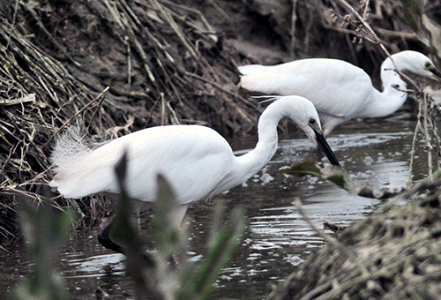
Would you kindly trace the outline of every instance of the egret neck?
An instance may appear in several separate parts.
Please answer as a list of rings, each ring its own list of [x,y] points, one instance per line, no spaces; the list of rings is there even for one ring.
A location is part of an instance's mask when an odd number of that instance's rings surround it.
[[[258,171],[270,160],[277,150],[278,143],[277,124],[284,116],[281,111],[274,111],[274,104],[279,103],[276,101],[263,112],[259,120],[258,127],[258,141],[256,147],[248,153],[241,156],[237,157],[238,161],[241,166],[240,170],[245,174],[250,174],[245,177],[249,178]]]
[[[371,99],[365,109],[361,114],[360,117],[369,117],[374,118],[387,116],[393,113],[399,109],[407,99],[407,93],[402,91],[406,89],[407,86],[405,80],[404,82],[395,70],[395,68],[390,58],[388,58],[381,64],[381,78],[383,86],[383,93],[373,88],[371,94]],[[401,56],[396,54],[392,56],[394,61],[397,66],[400,66],[399,71],[409,69],[406,63],[406,60],[401,59]]]
[[[274,155],[277,149],[278,143],[277,125],[282,118],[288,117],[297,124],[300,128],[304,130],[298,117],[293,113],[287,113],[292,111],[292,103],[284,99],[281,100],[277,100],[267,107],[260,117],[258,124],[258,141],[256,147],[251,151],[244,155],[237,157],[240,167],[236,169],[246,178],[250,177],[260,170]],[[301,111],[301,109],[297,109],[297,111]]]

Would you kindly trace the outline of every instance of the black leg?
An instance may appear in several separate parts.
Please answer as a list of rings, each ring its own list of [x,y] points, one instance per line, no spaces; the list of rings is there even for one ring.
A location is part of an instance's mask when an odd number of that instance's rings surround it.
[[[98,241],[106,248],[120,253],[125,254],[125,251],[122,246],[112,241],[109,235],[114,220],[112,220],[103,230],[98,236]]]
[[[102,232],[98,234],[98,240],[105,248],[118,252],[122,254],[127,255],[126,250],[120,245],[112,241],[109,235],[114,222],[114,218],[102,231]],[[153,268],[157,265],[154,259],[147,253],[141,253],[143,259],[148,267]]]

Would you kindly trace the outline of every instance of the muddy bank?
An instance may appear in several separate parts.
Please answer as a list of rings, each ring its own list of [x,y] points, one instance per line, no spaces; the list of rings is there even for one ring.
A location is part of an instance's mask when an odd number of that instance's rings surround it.
[[[272,64],[303,57],[336,57],[356,64],[376,75],[384,56],[376,44],[360,41],[353,32],[354,24],[339,25],[333,18],[347,14],[337,3],[325,1],[148,1],[39,1],[18,2],[2,0],[0,7],[0,79],[4,87],[0,91],[0,124],[1,198],[0,241],[11,241],[18,233],[15,211],[17,195],[26,195],[39,203],[51,174],[49,157],[55,137],[66,126],[77,121],[85,125],[85,133],[99,139],[118,136],[154,125],[183,123],[208,125],[226,136],[244,135],[255,131],[256,121],[262,109],[257,102],[238,93],[236,84],[238,80],[237,66],[248,63]],[[437,220],[431,220],[439,206],[435,185],[429,188],[430,200],[412,201],[410,205],[391,210],[381,211],[342,234],[341,243],[351,250],[345,250],[331,245],[290,277],[269,299],[278,299],[330,292],[331,296],[388,295],[411,274],[411,280],[424,282],[432,294],[432,269],[437,270],[435,259],[415,251],[412,237],[426,237],[427,243],[437,243]],[[437,45],[424,43],[405,20],[403,6],[395,1],[370,1],[369,20],[390,52],[408,49],[437,54]],[[55,196],[56,203],[61,206],[69,204],[78,212],[78,227],[93,224],[95,220],[108,215],[110,203],[100,195],[72,202]],[[344,269],[360,280],[357,291],[347,290],[354,282],[339,281],[338,272]],[[440,20],[440,5],[429,1],[425,13],[431,20]],[[398,291],[410,294],[420,291],[420,285],[408,285],[408,289]],[[364,232],[369,238],[357,239],[368,223],[373,229]],[[381,267],[399,267],[392,272],[376,271]],[[372,251],[357,250],[357,242]],[[420,249],[430,249],[434,244],[423,244]],[[388,252],[396,255],[387,260],[383,254]],[[338,283],[334,287],[328,283],[331,278]],[[396,261],[396,257],[408,257],[403,261]],[[366,262],[353,265],[347,261]],[[404,219],[413,221],[403,226]],[[335,257],[331,266],[328,257]],[[370,237],[373,245],[366,246]],[[352,4],[359,9],[358,2]],[[421,279],[420,274],[429,275]]]
[[[328,236],[326,247],[313,255],[267,297],[272,300],[291,299],[440,299],[441,291],[439,285],[441,264],[438,256],[441,239],[441,222],[439,216],[441,212],[440,191],[440,172],[437,172],[433,183],[427,180],[416,185],[410,190],[384,204],[370,216],[337,234],[337,239]]]
[[[236,85],[236,68],[240,60],[238,52],[223,42],[222,37],[197,9],[170,2],[146,1],[137,2],[75,1],[19,2],[1,1],[0,48],[0,79],[3,87],[0,91],[1,104],[0,117],[1,121],[0,158],[2,164],[1,181],[2,211],[0,222],[0,240],[8,240],[17,234],[15,207],[17,194],[28,195],[38,203],[51,175],[49,157],[56,136],[65,127],[77,122],[84,125],[85,133],[97,139],[112,138],[154,125],[175,124],[202,124],[212,127],[226,136],[244,134],[254,129],[257,118],[261,111],[256,102],[238,95]],[[102,214],[102,207],[108,206],[101,196],[94,200],[87,199],[70,203],[81,216],[90,216],[92,220]],[[55,199],[59,205],[64,206],[69,200]]]

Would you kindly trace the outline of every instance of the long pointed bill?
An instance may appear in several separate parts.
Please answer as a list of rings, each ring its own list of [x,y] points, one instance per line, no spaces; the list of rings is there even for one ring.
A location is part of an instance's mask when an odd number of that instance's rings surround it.
[[[322,133],[318,130],[312,127],[313,130],[316,136],[316,140],[319,147],[324,153],[332,165],[335,165],[340,166],[340,164],[338,160],[327,142]]]
[[[440,78],[441,78],[441,72],[439,70],[435,69],[431,70],[431,72],[436,76]]]

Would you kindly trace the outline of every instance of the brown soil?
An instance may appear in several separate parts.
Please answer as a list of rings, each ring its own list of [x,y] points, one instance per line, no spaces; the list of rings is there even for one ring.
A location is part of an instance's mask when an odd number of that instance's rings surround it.
[[[418,183],[411,189],[384,204],[370,216],[337,234],[337,240],[330,236],[324,236],[327,241],[326,246],[320,251],[311,255],[307,260],[268,296],[267,300],[317,299],[439,299],[441,295],[439,283],[441,278],[439,254],[441,226],[440,216],[441,206],[439,195],[440,171],[434,174],[434,183],[428,180]],[[409,201],[405,206],[396,203]]]
[[[54,140],[63,128],[77,122],[83,125],[86,133],[97,139],[118,136],[154,125],[186,123],[208,125],[226,136],[254,133],[257,119],[262,109],[256,100],[239,94],[237,66],[249,63],[274,64],[303,57],[329,57],[340,58],[360,66],[373,75],[385,57],[378,45],[359,40],[353,30],[360,24],[355,21],[343,22],[347,13],[336,1],[318,0],[308,1],[268,0],[216,1],[190,0],[172,1],[160,0],[78,1],[74,0],[20,1],[0,0],[0,198],[0,243],[14,241],[18,232],[16,218],[16,198],[26,196],[37,202],[41,200],[51,176],[49,157]],[[310,260],[298,274],[294,274],[271,295],[270,299],[293,299],[313,293],[313,297],[330,292],[330,299],[351,298],[355,299],[378,298],[382,295],[394,297],[425,293],[431,297],[439,294],[439,272],[425,278],[424,285],[418,285],[420,274],[439,269],[433,258],[425,255],[433,249],[439,249],[439,230],[436,217],[440,206],[438,194],[420,203],[414,201],[403,213],[387,212],[395,223],[388,227],[375,215],[354,228],[352,233],[343,233],[342,242],[352,249],[342,250],[335,243]],[[406,21],[402,1],[369,1],[368,20],[390,52],[409,49],[433,53],[435,61],[439,61],[440,44],[423,44],[414,32],[420,23],[416,22],[413,27]],[[108,204],[101,197],[69,202],[83,221],[105,215]],[[370,236],[377,257],[368,253],[366,262],[354,255],[362,251],[355,244],[364,246],[359,230]],[[428,243],[418,248],[411,246],[401,249],[382,242],[389,235],[388,244],[403,236],[413,243],[416,235]],[[426,1],[425,14],[432,20],[441,20],[441,5],[436,1]],[[410,216],[426,215],[415,227],[400,226],[401,219]],[[380,256],[394,251],[399,269]],[[355,290],[346,281],[346,274],[351,274],[362,288]],[[397,274],[378,269],[380,265],[404,271]],[[382,231],[360,230],[370,222]],[[440,34],[436,22],[430,32],[435,40]],[[50,194],[61,207],[69,201]],[[348,1],[363,14],[359,1]],[[338,277],[343,268],[347,268],[344,278]],[[321,279],[305,282],[305,278]]]
[[[303,57],[336,57],[358,64],[370,72],[375,70],[384,58],[377,46],[368,42],[352,44],[354,25],[348,24],[343,27],[333,21],[334,13],[342,17],[346,12],[333,1],[272,1],[268,0],[220,1],[187,0],[177,1],[154,0],[88,1],[84,0],[14,1],[0,0],[0,83],[0,126],[1,198],[0,241],[8,240],[16,234],[15,213],[15,196],[24,194],[39,202],[51,176],[49,157],[55,137],[65,127],[74,122],[83,123],[86,133],[96,138],[116,137],[140,129],[160,124],[195,123],[210,126],[226,136],[254,133],[256,122],[262,109],[256,100],[240,95],[237,86],[238,78],[237,66],[248,63],[272,64]],[[391,52],[409,48],[427,52],[425,47],[412,32],[402,16],[402,6],[395,1],[370,1],[370,20]],[[100,214],[95,201],[71,202],[79,213],[92,217]],[[433,2],[425,12],[432,18],[439,18],[439,5]],[[61,206],[66,200],[56,199]],[[353,2],[354,7],[359,7],[358,1]]]

